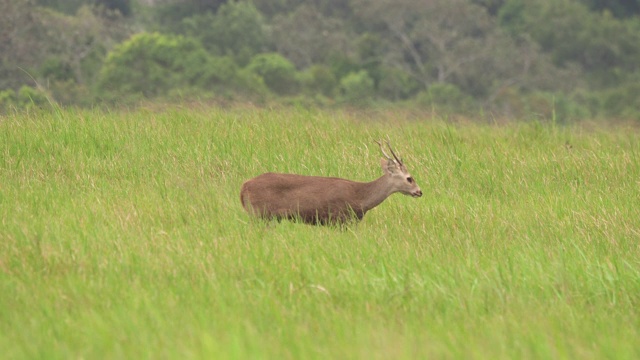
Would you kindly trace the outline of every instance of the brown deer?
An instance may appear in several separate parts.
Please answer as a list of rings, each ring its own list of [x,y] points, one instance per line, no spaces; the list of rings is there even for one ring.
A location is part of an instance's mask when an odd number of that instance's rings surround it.
[[[310,224],[343,224],[353,220],[361,220],[366,212],[377,206],[392,194],[398,192],[415,197],[423,196],[421,190],[402,162],[395,154],[388,141],[386,143],[393,157],[388,156],[380,142],[376,141],[386,159],[381,159],[381,165],[385,175],[371,182],[357,182],[339,178],[275,173],[265,173],[247,181],[242,186],[240,196],[243,207],[252,215],[264,219],[297,219]]]

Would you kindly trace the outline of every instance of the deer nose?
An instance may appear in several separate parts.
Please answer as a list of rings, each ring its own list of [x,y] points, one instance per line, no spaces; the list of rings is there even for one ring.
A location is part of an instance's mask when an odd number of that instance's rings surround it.
[[[422,192],[423,191],[419,190],[415,192],[414,195],[416,197],[420,197],[422,196]]]

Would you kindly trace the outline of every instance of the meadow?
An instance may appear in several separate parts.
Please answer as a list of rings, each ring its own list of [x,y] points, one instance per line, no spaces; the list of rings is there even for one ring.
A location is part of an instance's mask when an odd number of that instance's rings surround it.
[[[75,110],[33,111],[0,116],[0,357],[7,359],[45,358],[50,359],[90,358],[285,359],[546,358],[561,359],[640,359],[640,131],[633,126],[586,123],[562,126],[545,120],[502,124],[446,121],[428,115],[379,112],[185,104],[144,106],[129,110]],[[388,136],[425,194],[417,199],[395,194],[365,216],[362,222],[347,228],[317,227],[287,221],[267,223],[251,219],[240,206],[239,189],[245,180],[267,171],[333,176],[368,182],[381,175],[379,150],[373,141]]]

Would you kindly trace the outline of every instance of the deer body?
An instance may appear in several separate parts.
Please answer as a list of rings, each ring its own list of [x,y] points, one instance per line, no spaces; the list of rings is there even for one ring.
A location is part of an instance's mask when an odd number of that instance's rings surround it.
[[[399,159],[394,154],[395,160],[390,158],[382,160],[381,164],[385,173],[382,177],[370,182],[358,182],[339,178],[273,173],[265,173],[247,181],[242,186],[240,196],[243,207],[251,214],[257,217],[269,219],[288,219],[297,218],[306,223],[315,224],[330,224],[343,223],[353,220],[361,220],[367,212],[378,205],[393,193],[398,192],[415,197],[421,196],[422,192]]]

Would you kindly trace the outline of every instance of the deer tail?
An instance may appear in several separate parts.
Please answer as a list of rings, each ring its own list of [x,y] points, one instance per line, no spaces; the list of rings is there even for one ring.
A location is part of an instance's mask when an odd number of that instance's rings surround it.
[[[247,191],[244,185],[243,185],[240,192],[240,200],[244,209],[247,210],[248,210],[247,206],[248,204],[247,194]]]

